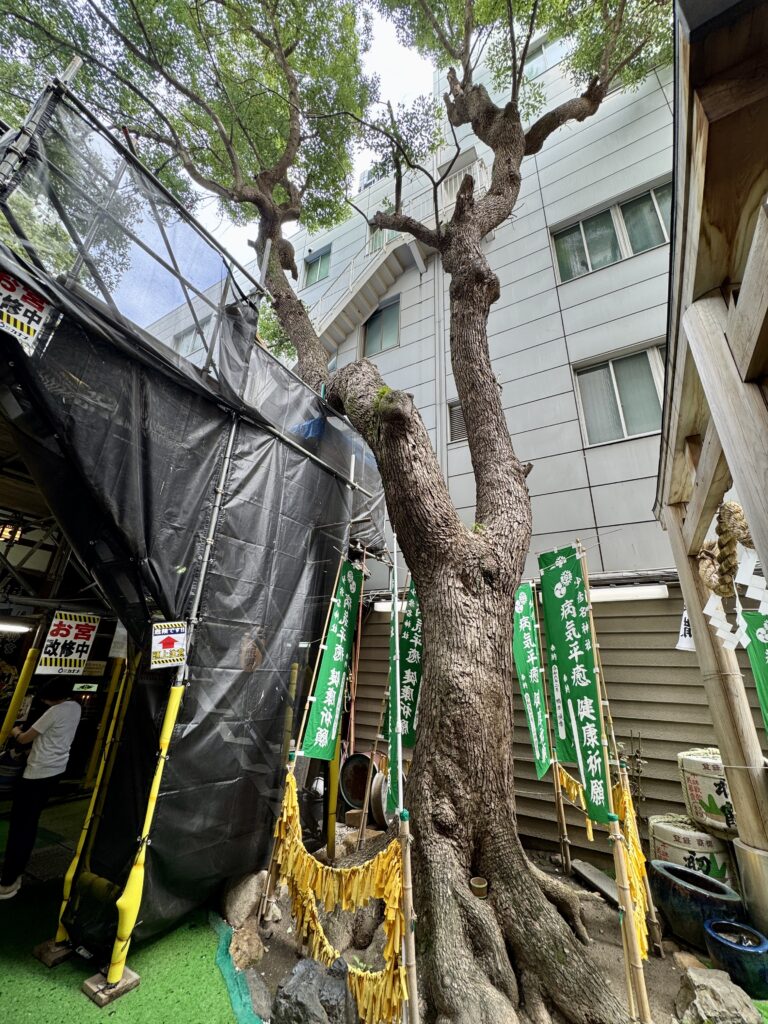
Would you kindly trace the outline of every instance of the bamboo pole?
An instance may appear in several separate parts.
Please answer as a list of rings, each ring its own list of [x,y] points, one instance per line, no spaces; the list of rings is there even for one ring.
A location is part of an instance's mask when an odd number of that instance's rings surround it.
[[[364,549],[362,562],[363,574],[362,585],[358,609],[358,616],[355,651],[350,686],[351,697],[348,742],[348,755],[355,754],[355,708],[362,635],[363,603],[363,596],[365,584],[365,574],[367,549]]]
[[[610,762],[602,699],[598,699],[598,710],[601,733],[601,743],[606,775],[608,782],[607,802],[609,813],[609,833],[612,844],[620,911],[620,925],[629,962],[628,981],[628,1003],[631,1011],[634,999],[640,1024],[653,1024],[648,998],[638,940],[634,925],[633,904],[630,891],[626,859],[625,841],[614,808],[611,784]],[[581,563],[589,612],[590,632],[593,651],[597,649],[586,555],[580,542],[577,538],[577,553]]]
[[[4,745],[9,736],[28,690],[29,684],[34,674],[41,651],[42,642],[45,634],[46,621],[44,617],[38,625],[31,646],[28,651],[0,731],[0,748]]]
[[[97,728],[92,752],[86,772],[83,784],[86,789],[91,787],[96,773],[103,745],[101,741],[108,724],[111,720],[112,704],[114,696],[123,677],[126,665],[126,658],[115,658],[114,661],[108,689],[102,714]]]
[[[118,721],[120,709],[128,679],[133,676],[134,666],[130,670],[122,673],[112,715],[109,721],[104,747],[104,756],[97,759],[98,769],[95,782],[74,855],[65,875],[57,930],[54,941],[58,943],[65,942],[69,937],[66,928],[62,923],[64,914],[71,897],[72,884],[84,850],[90,826],[96,814],[101,785]],[[134,665],[138,665],[138,657]]]
[[[543,690],[544,694],[546,727],[551,757],[551,763],[561,857],[564,870],[569,876],[572,871],[570,848],[565,811],[559,775],[559,765],[551,719],[547,681],[544,671],[543,649],[538,611],[538,592],[535,581],[532,586],[535,626],[539,652],[540,665],[543,678]]]
[[[624,762],[620,757],[607,690],[607,683],[604,672],[599,643],[594,648],[597,657],[599,681],[612,752],[617,765],[619,781],[627,797],[631,801],[631,789],[628,776]],[[643,881],[648,911],[647,915],[649,935],[655,954],[660,958],[665,958],[663,947],[661,927],[653,900],[647,872],[643,872]]]
[[[415,915],[413,907],[413,890],[412,881],[410,819],[409,812],[404,808],[400,813],[399,836],[402,848],[403,874],[403,892],[402,896],[405,931],[404,938],[405,964],[408,994],[408,1024],[419,1024],[420,1019],[416,965],[415,938]]]
[[[402,752],[402,730],[401,707],[400,672],[400,648],[399,635],[400,631],[399,612],[399,601],[397,567],[397,536],[393,532],[392,598],[393,604],[394,638],[394,693],[396,708],[390,707],[390,715],[395,714],[396,758],[395,769],[397,773],[398,791],[397,812],[401,813],[404,808],[404,786]]]
[[[281,764],[287,764],[290,749],[290,744],[294,718],[294,708],[297,686],[299,667],[298,661],[291,663],[288,692],[288,705],[286,710],[281,753]]]

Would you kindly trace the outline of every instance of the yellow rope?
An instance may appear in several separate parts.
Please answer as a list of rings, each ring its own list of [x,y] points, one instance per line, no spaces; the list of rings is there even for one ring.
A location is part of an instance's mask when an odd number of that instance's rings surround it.
[[[303,845],[295,776],[288,772],[282,811],[275,828],[275,859],[281,878],[288,884],[298,937],[308,946],[310,956],[329,967],[341,956],[327,939],[318,916],[317,900],[321,900],[327,912],[340,905],[344,911],[363,906],[372,899],[382,899],[385,906],[384,928],[386,939],[384,953],[385,969],[375,972],[349,966],[349,986],[356,1000],[359,1014],[364,1024],[396,1024],[400,1021],[402,1003],[407,997],[406,971],[400,961],[404,926],[402,907],[402,856],[399,842],[395,839],[382,851],[365,864],[349,868],[335,868],[322,864],[307,852]]]
[[[648,908],[646,890],[644,882],[646,871],[646,861],[642,850],[631,793],[620,781],[613,788],[613,797],[615,811],[623,825],[626,851],[630,893],[633,905],[633,920],[642,959],[648,959],[648,939],[647,920]]]
[[[565,792],[572,804],[582,808],[586,812],[587,807],[586,802],[584,788],[582,784],[565,770],[562,765],[558,763],[557,765],[560,785]],[[590,842],[594,841],[592,822],[588,815],[585,819],[585,826],[587,837]]]

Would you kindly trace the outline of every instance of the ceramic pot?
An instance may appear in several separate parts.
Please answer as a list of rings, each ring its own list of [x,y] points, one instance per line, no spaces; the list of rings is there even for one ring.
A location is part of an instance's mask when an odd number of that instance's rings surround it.
[[[758,931],[744,924],[719,919],[707,921],[705,925],[706,948],[715,967],[728,973],[734,983],[740,986],[753,999],[768,999],[768,938]]]
[[[649,876],[654,903],[672,932],[686,943],[702,951],[706,949],[704,926],[706,921],[714,919],[744,921],[744,910],[741,898],[735,891],[725,884],[682,866],[654,859],[650,864]]]

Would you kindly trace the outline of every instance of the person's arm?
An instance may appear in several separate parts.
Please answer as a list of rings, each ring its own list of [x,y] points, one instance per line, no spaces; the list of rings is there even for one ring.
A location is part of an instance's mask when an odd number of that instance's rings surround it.
[[[21,727],[16,726],[12,731],[11,734],[20,745],[30,745],[41,733],[37,731],[34,727],[30,727],[26,731],[22,731]]]

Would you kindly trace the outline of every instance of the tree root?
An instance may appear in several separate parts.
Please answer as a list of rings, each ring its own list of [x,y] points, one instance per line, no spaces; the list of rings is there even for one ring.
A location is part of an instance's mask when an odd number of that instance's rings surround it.
[[[591,940],[584,925],[583,912],[578,894],[557,878],[543,871],[530,861],[529,867],[539,886],[550,903],[558,910],[580,942],[585,945],[591,945]]]

